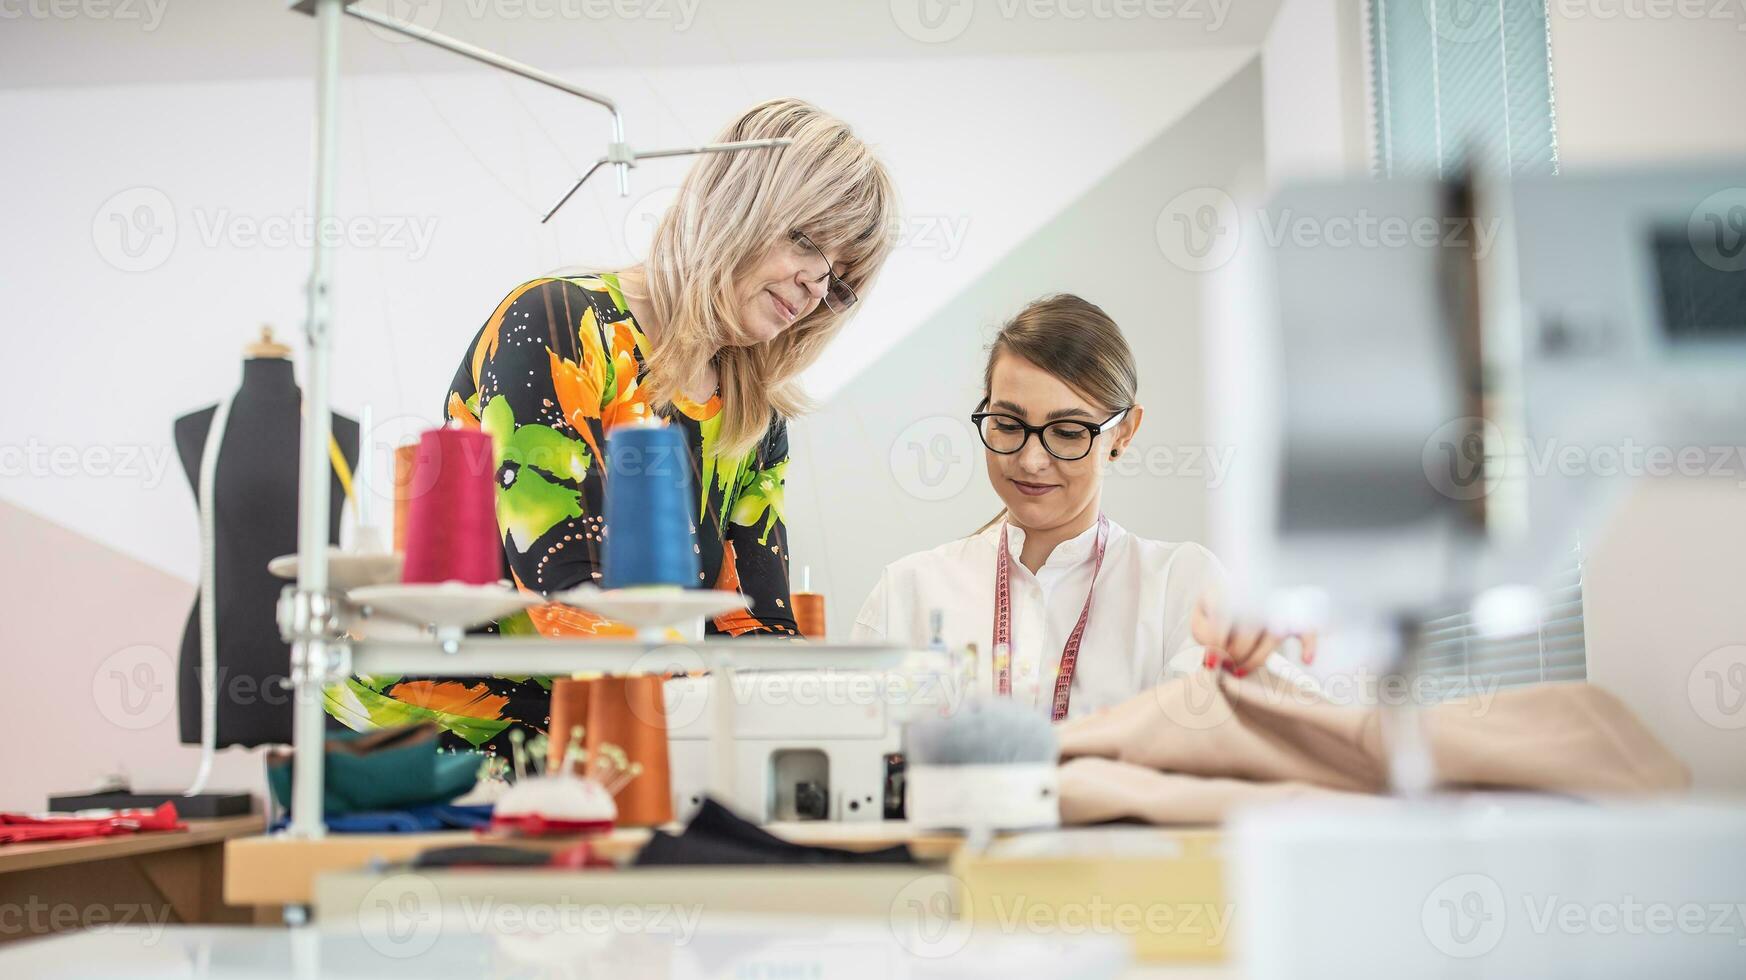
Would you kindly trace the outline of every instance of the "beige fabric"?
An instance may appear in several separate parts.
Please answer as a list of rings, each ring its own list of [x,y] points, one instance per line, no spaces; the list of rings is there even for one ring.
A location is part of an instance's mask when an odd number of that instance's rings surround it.
[[[1171,680],[1116,706],[1058,727],[1063,759],[1061,793],[1063,822],[1090,823],[1125,817],[1160,823],[1214,822],[1238,804],[1309,795],[1382,792],[1387,786],[1387,758],[1381,734],[1383,709],[1342,707],[1265,672],[1242,680],[1221,672],[1205,671]],[[1614,696],[1587,683],[1557,683],[1489,692],[1419,710],[1440,786],[1546,791],[1585,798],[1677,792],[1689,787],[1689,772]]]

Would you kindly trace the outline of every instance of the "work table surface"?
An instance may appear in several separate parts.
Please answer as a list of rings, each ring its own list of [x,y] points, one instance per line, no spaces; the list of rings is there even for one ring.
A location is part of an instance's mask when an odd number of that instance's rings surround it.
[[[555,852],[575,845],[577,838],[482,838],[471,830],[402,834],[332,834],[316,839],[298,839],[279,834],[249,836],[230,840],[226,847],[225,901],[237,905],[308,904],[313,896],[315,876],[330,871],[358,870],[375,862],[394,863],[406,861],[428,849],[486,842]],[[906,844],[919,861],[934,863],[948,860],[962,842],[960,834],[916,830],[903,821],[856,822],[808,821],[766,825],[767,831],[798,844],[866,850]],[[629,860],[647,841],[653,832],[647,828],[621,828],[592,841],[598,854],[613,861]],[[664,828],[677,833],[679,825]]]

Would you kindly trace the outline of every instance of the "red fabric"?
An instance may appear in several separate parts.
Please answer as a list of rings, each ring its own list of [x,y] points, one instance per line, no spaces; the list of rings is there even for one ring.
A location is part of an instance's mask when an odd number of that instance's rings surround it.
[[[33,842],[90,838],[145,831],[166,831],[187,830],[187,825],[179,821],[173,802],[166,802],[154,810],[125,810],[106,817],[41,817],[25,814],[0,812],[0,844],[16,842]]]

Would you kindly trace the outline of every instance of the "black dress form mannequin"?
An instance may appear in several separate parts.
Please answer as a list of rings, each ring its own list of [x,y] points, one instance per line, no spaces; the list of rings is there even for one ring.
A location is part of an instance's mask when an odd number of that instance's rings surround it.
[[[297,550],[301,393],[295,382],[292,362],[281,356],[257,356],[244,360],[242,384],[233,398],[215,476],[216,637],[219,664],[217,746],[281,744],[292,742],[292,692],[283,685],[289,670],[289,647],[281,640],[275,614],[277,599],[286,583],[267,572],[270,559]],[[181,651],[178,685],[180,736],[183,743],[201,743],[200,606],[198,594],[186,622]],[[217,406],[210,406],[175,420],[174,435],[182,466],[198,499],[202,457]],[[355,467],[359,435],[357,421],[333,414],[332,432],[348,464]],[[338,544],[344,490],[336,474],[330,484],[329,543]]]

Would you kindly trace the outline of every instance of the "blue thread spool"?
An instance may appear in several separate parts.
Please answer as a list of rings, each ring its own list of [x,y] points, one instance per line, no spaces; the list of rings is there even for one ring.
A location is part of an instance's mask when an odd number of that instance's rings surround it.
[[[647,586],[699,587],[700,564],[693,540],[691,512],[695,495],[686,445],[680,428],[643,423],[617,427],[608,432],[605,514],[604,586],[608,589]]]

